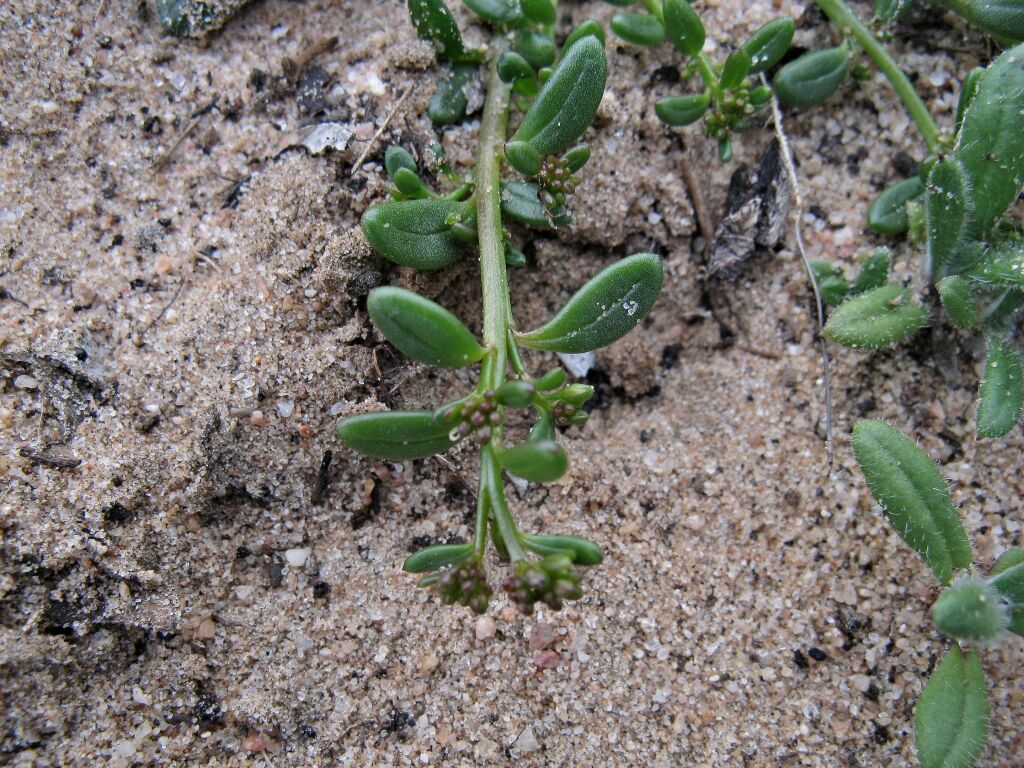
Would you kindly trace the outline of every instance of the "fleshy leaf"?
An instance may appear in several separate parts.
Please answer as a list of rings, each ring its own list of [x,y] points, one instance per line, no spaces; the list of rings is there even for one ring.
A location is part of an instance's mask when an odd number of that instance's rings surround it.
[[[428,116],[435,125],[441,126],[454,124],[464,118],[468,107],[468,99],[464,87],[473,77],[477,70],[476,65],[457,64],[452,67],[450,79],[440,82],[428,105]]]
[[[362,454],[392,461],[398,461],[422,458],[444,452],[455,444],[449,437],[450,426],[434,418],[432,411],[392,411],[358,415],[343,420],[338,427],[338,436],[354,450]]]
[[[845,277],[841,268],[825,260],[810,260],[809,265],[817,283],[822,300],[826,306],[839,306],[851,291],[851,287]]]
[[[467,558],[472,551],[472,544],[466,543],[429,546],[419,550],[406,558],[403,564],[403,570],[409,573],[427,573],[451,566]]]
[[[453,221],[475,226],[475,209],[471,203],[462,203],[444,199],[427,199],[384,203],[369,208],[361,219],[362,229],[372,247],[392,262],[426,271],[439,269],[451,264],[458,259],[461,251],[459,241],[451,231]]]
[[[761,27],[743,44],[743,48],[751,60],[750,74],[757,74],[768,70],[780,61],[788,50],[791,44],[795,29],[795,22],[790,17],[781,17],[770,21]]]
[[[450,11],[443,0],[408,0],[408,6],[411,18],[419,36],[434,43],[438,50],[439,58],[455,61],[465,59],[466,53],[459,29]]]
[[[516,335],[518,342],[529,347],[564,353],[580,353],[599,349],[622,337],[640,321],[653,305],[661,289],[663,281],[663,269],[661,259],[652,254],[638,254],[626,258],[606,268],[583,286],[551,321],[536,330]]]
[[[1024,182],[1024,45],[1018,45],[999,56],[980,77],[975,95],[966,111],[958,137],[955,153],[966,171],[973,196],[975,233],[981,237],[986,236],[1018,196]]]
[[[454,315],[443,307],[409,290],[392,286],[372,289],[367,300],[367,308],[374,324],[397,349],[420,362],[447,367],[463,367],[480,360],[485,352],[468,328]]]
[[[989,711],[984,673],[977,653],[964,654],[955,642],[932,674],[917,703],[915,715],[915,736],[918,758],[923,768],[968,768],[974,764],[983,749],[987,736]]]
[[[874,231],[880,234],[893,235],[903,234],[909,230],[910,224],[906,203],[921,196],[925,191],[925,183],[917,176],[913,176],[890,186],[877,196],[869,208],[867,216],[868,226]]]
[[[1007,343],[995,336],[989,336],[988,341],[988,351],[984,366],[984,372],[979,387],[979,401],[976,420],[978,436],[984,438],[1000,437],[1011,431],[1020,419],[1022,403],[1024,399],[1024,385],[1020,355]]]
[[[664,0],[663,4],[664,24],[664,35],[674,47],[686,56],[696,56],[703,50],[706,34],[704,26],[696,11],[684,0]]]
[[[538,69],[551,66],[555,61],[557,53],[553,40],[549,36],[542,33],[530,30],[520,30],[515,34],[513,49],[522,56],[533,68]]]
[[[973,24],[989,34],[1015,41],[1024,40],[1024,4],[1019,0],[968,0],[966,4],[966,18]]]
[[[521,170],[513,161],[510,148],[519,142],[527,144],[540,156],[558,154],[569,147],[584,133],[596,113],[602,99],[607,75],[607,64],[603,46],[597,38],[588,35],[575,43],[558,63],[551,77],[544,85],[506,148],[508,160]]]
[[[749,55],[742,48],[736,50],[729,54],[723,66],[720,78],[720,87],[725,90],[730,90],[739,86],[750,71],[751,63]]]
[[[518,78],[527,77],[533,78],[535,75],[534,69],[522,55],[513,51],[505,51],[501,56],[497,64],[497,72],[500,78],[505,82],[512,82]]]
[[[918,332],[927,322],[929,315],[927,308],[913,302],[911,291],[894,284],[889,284],[849,299],[837,308],[829,318],[823,331],[826,338],[849,347],[875,349],[901,342]]]
[[[584,538],[568,535],[523,535],[523,545],[538,555],[544,556],[560,553],[568,554],[572,558],[574,565],[590,566],[600,564],[603,560],[603,554],[601,548],[596,544]]]
[[[634,45],[647,46],[653,46],[662,43],[665,38],[665,32],[662,22],[649,13],[622,12],[613,15],[610,24],[612,31],[623,40]]]
[[[404,167],[397,169],[392,176],[395,187],[406,197],[412,199],[424,199],[430,197],[430,192],[416,173]]]
[[[1003,250],[994,250],[985,254],[981,264],[966,275],[974,282],[985,286],[1013,288],[1024,291],[1024,247],[1019,246]]]
[[[864,260],[852,286],[853,293],[863,293],[884,286],[888,277],[890,254],[889,249],[884,247],[877,249]]]
[[[467,7],[482,18],[491,23],[506,23],[514,21],[521,17],[522,11],[518,0],[463,0]]]
[[[562,207],[553,212],[549,211],[540,201],[538,195],[538,188],[535,184],[520,182],[509,182],[502,185],[501,204],[502,213],[509,218],[538,228],[547,229],[564,225],[571,221],[568,214]]]
[[[670,126],[683,126],[691,124],[702,118],[710,105],[710,94],[706,91],[702,93],[676,97],[667,97],[659,100],[655,106],[655,113],[662,122]]]
[[[418,173],[417,165],[414,159],[408,151],[399,146],[392,145],[388,147],[385,153],[385,169],[390,179],[394,181],[396,172],[400,169],[404,168],[410,171],[414,174]]]
[[[553,25],[556,20],[556,10],[551,0],[520,0],[523,15],[529,20],[535,23],[545,25]]]
[[[943,585],[950,583],[955,570],[968,568],[973,560],[971,548],[945,483],[936,466],[923,450],[892,426],[880,420],[864,420],[855,425],[852,438],[854,453],[874,498],[881,506],[889,522],[906,543],[914,549],[929,566]]]
[[[594,20],[588,19],[581,23],[570,32],[563,45],[563,54],[577,42],[584,37],[591,36],[597,38],[603,47],[605,42],[605,35],[603,26]]]
[[[841,46],[808,53],[782,67],[773,79],[773,86],[780,99],[791,106],[806,108],[822,103],[834,94],[844,81],[849,67],[849,51],[845,46]]]
[[[931,274],[936,278],[943,276],[966,237],[971,216],[971,192],[965,170],[956,156],[947,156],[936,162],[929,174],[926,203],[926,222],[928,237],[928,251]]]
[[[551,482],[562,477],[568,469],[568,457],[564,448],[555,441],[528,441],[520,443],[502,452],[498,458],[502,467],[512,474],[532,482],[540,483]]]

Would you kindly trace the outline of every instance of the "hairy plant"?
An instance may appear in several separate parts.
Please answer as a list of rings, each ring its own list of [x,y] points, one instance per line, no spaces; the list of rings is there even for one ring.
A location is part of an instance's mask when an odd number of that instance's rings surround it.
[[[881,420],[860,421],[853,429],[853,450],[873,495],[893,528],[933,571],[944,589],[930,610],[937,629],[953,639],[951,647],[930,678],[918,702],[915,715],[915,739],[919,759],[923,768],[969,768],[981,754],[987,737],[989,714],[985,678],[977,652],[964,653],[960,643],[989,645],[1015,634],[1024,636],[1024,549],[1014,548],[1005,551],[985,576],[979,575],[971,547],[942,476],[927,454],[898,430]]]
[[[1021,354],[1016,342],[1016,322],[1024,305],[1024,233],[1010,211],[1024,185],[1024,44],[1008,49],[987,67],[974,69],[963,82],[952,139],[943,139],[909,81],[867,29],[840,4],[818,2],[840,10],[833,15],[848,27],[889,76],[919,128],[932,155],[921,167],[920,174],[886,190],[874,201],[868,214],[869,227],[883,234],[910,232],[911,239],[922,246],[922,271],[953,323],[965,330],[984,334],[987,350],[976,421],[978,437],[999,437],[1009,432],[1019,421],[1024,394]],[[909,288],[887,282],[888,258],[876,251],[853,282],[825,261],[813,264],[826,303],[836,306],[825,327],[825,337],[847,346],[873,349],[904,341],[922,329],[930,320],[930,313]],[[820,51],[785,65],[775,79],[775,87],[783,93],[782,84],[806,77]],[[791,86],[795,92],[810,93],[813,89],[806,83]]]
[[[686,58],[681,79],[688,80],[699,75],[703,87],[700,93],[662,98],[655,105],[656,116],[668,126],[686,126],[703,119],[705,135],[717,141],[720,160],[727,163],[733,156],[731,134],[748,130],[753,115],[769,105],[772,93],[768,86],[756,82],[755,77],[775,66],[783,57],[791,44],[795,25],[791,18],[781,17],[768,22],[728,55],[721,64],[716,63],[704,51],[706,30],[698,14],[686,0],[640,0],[645,12],[617,12],[611,20],[611,28],[623,41],[642,46],[653,46],[668,41]],[[624,7],[636,5],[637,0],[605,0],[613,5]]]
[[[450,266],[475,245],[479,260],[483,303],[483,337],[481,341],[450,311],[416,293],[397,287],[381,287],[370,293],[366,307],[375,326],[398,350],[423,363],[451,367],[481,365],[476,389],[431,411],[376,412],[346,418],[339,426],[339,437],[361,454],[396,461],[424,458],[471,439],[479,445],[479,480],[474,538],[471,542],[426,547],[405,560],[404,570],[423,575],[418,584],[433,588],[445,603],[461,603],[482,614],[493,596],[484,561],[489,534],[499,554],[511,560],[511,573],[502,585],[511,600],[526,615],[540,602],[555,610],[582,596],[580,566],[596,565],[603,559],[599,546],[576,536],[529,534],[517,527],[506,498],[502,471],[537,484],[564,476],[570,464],[557,428],[586,423],[583,407],[594,391],[589,385],[567,383],[567,373],[558,367],[535,379],[528,372],[520,347],[574,354],[599,349],[624,335],[643,318],[658,297],[663,281],[662,261],[653,254],[636,254],[611,265],[585,284],[549,322],[528,332],[517,329],[510,300],[507,266],[524,262],[504,225],[507,220],[547,230],[565,224],[570,216],[567,204],[590,153],[586,146],[575,146],[597,111],[605,86],[607,67],[600,27],[589,23],[573,31],[559,52],[553,42],[554,5],[548,0],[466,0],[466,5],[495,30],[486,51],[468,50],[444,0],[409,0],[410,13],[420,35],[434,42],[440,57],[465,67],[486,66],[486,93],[473,172],[444,195],[433,191],[421,177],[410,153],[394,146],[386,152],[385,167],[394,185],[391,201],[371,207],[361,220],[369,244],[390,261],[424,271]],[[533,424],[525,438],[511,438],[507,415],[518,408],[531,412]],[[450,107],[451,89],[442,83],[431,115]],[[512,97],[526,111],[512,135],[508,135]],[[506,162],[526,179],[507,175]]]

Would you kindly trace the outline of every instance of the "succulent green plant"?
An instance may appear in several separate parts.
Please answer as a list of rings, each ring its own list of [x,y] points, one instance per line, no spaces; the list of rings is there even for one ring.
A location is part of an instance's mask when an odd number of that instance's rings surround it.
[[[918,757],[923,768],[970,768],[982,753],[987,737],[989,714],[985,677],[977,652],[962,651],[961,643],[987,645],[1004,640],[1012,634],[1024,636],[1024,550],[1015,548],[1005,551],[985,576],[979,575],[971,547],[943,478],[927,454],[896,428],[879,420],[866,420],[855,425],[852,438],[855,455],[873,495],[896,532],[911,546],[932,570],[944,589],[930,610],[937,629],[954,640],[945,657],[932,674],[919,699],[915,714],[915,738]]]
[[[587,282],[549,322],[527,332],[517,329],[510,300],[508,267],[525,261],[512,244],[506,220],[548,230],[564,225],[571,219],[567,205],[590,154],[579,142],[597,111],[605,88],[607,68],[601,27],[589,22],[575,29],[558,52],[551,32],[556,10],[550,0],[466,0],[466,5],[495,30],[487,51],[468,51],[444,0],[408,0],[419,35],[433,41],[441,58],[467,66],[487,65],[486,92],[474,170],[448,193],[436,193],[420,176],[416,161],[406,150],[392,146],[385,155],[385,167],[393,185],[391,201],[372,206],[362,217],[362,228],[373,249],[396,264],[427,271],[450,267],[475,245],[479,258],[483,303],[483,337],[481,341],[450,311],[410,290],[381,286],[370,293],[366,307],[375,326],[399,351],[425,364],[452,367],[481,366],[476,389],[431,411],[396,411],[361,414],[343,420],[337,429],[342,440],[359,453],[394,461],[425,458],[472,439],[479,447],[479,481],[474,539],[469,543],[436,545],[416,552],[405,561],[404,570],[422,575],[419,585],[433,588],[444,602],[462,604],[479,613],[485,612],[493,593],[486,576],[485,549],[490,535],[499,554],[511,560],[511,573],[502,585],[509,598],[526,614],[540,602],[555,610],[582,596],[580,567],[600,564],[603,552],[595,543],[570,535],[533,535],[519,529],[509,509],[502,472],[539,484],[559,479],[569,470],[569,456],[558,440],[557,428],[586,423],[583,407],[594,391],[589,385],[568,383],[566,372],[558,367],[535,379],[528,371],[520,348],[569,353],[592,351],[615,341],[639,323],[656,301],[664,279],[661,260],[651,253],[637,254],[613,263]],[[534,425],[523,438],[513,438],[506,417],[515,409],[531,411]],[[513,101],[524,113],[511,137],[508,130]],[[506,164],[527,178],[510,178]]]
[[[705,135],[717,141],[720,160],[727,163],[732,157],[732,134],[746,130],[756,112],[767,107],[771,98],[770,88],[756,81],[755,76],[772,68],[783,58],[791,43],[795,27],[793,20],[787,17],[777,18],[762,26],[720,64],[715,63],[704,51],[706,30],[698,14],[686,0],[641,0],[644,12],[616,12],[611,21],[611,28],[623,41],[640,46],[653,46],[668,42],[687,60],[682,73],[684,81],[699,75],[704,87],[699,93],[661,98],[655,105],[656,116],[668,126],[686,126],[703,119]],[[606,0],[613,5],[627,7],[635,4],[634,0]]]

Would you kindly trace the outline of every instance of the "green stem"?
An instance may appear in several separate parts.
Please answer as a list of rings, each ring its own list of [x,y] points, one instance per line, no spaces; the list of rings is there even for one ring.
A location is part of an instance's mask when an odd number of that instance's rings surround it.
[[[921,134],[930,154],[937,154],[942,150],[943,144],[940,132],[930,113],[904,72],[874,35],[842,0],[815,0],[817,5],[844,34],[852,34],[873,62],[889,81]]]
[[[477,159],[475,170],[478,239],[483,302],[483,335],[485,345],[492,350],[493,363],[482,370],[484,388],[496,389],[504,381],[507,365],[507,340],[511,323],[511,309],[506,267],[500,205],[500,166],[507,129],[510,87],[497,76],[497,61],[505,47],[504,35],[495,35],[492,41],[485,105],[479,134]]]
[[[481,472],[478,488],[477,506],[474,536],[474,551],[478,559],[482,559],[484,555],[488,533],[488,524],[490,505],[486,479],[486,475]]]
[[[491,510],[495,523],[508,552],[510,559],[514,562],[527,559],[528,555],[521,544],[521,537],[509,510],[505,497],[500,467],[497,461],[493,447],[489,444],[482,447],[480,455],[481,467],[481,488],[486,485],[489,496]]]

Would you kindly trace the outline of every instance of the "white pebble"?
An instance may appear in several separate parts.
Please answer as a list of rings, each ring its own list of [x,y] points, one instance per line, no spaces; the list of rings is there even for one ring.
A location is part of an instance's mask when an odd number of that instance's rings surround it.
[[[295,548],[286,550],[285,555],[286,560],[289,566],[298,568],[303,566],[311,553],[311,548]]]

